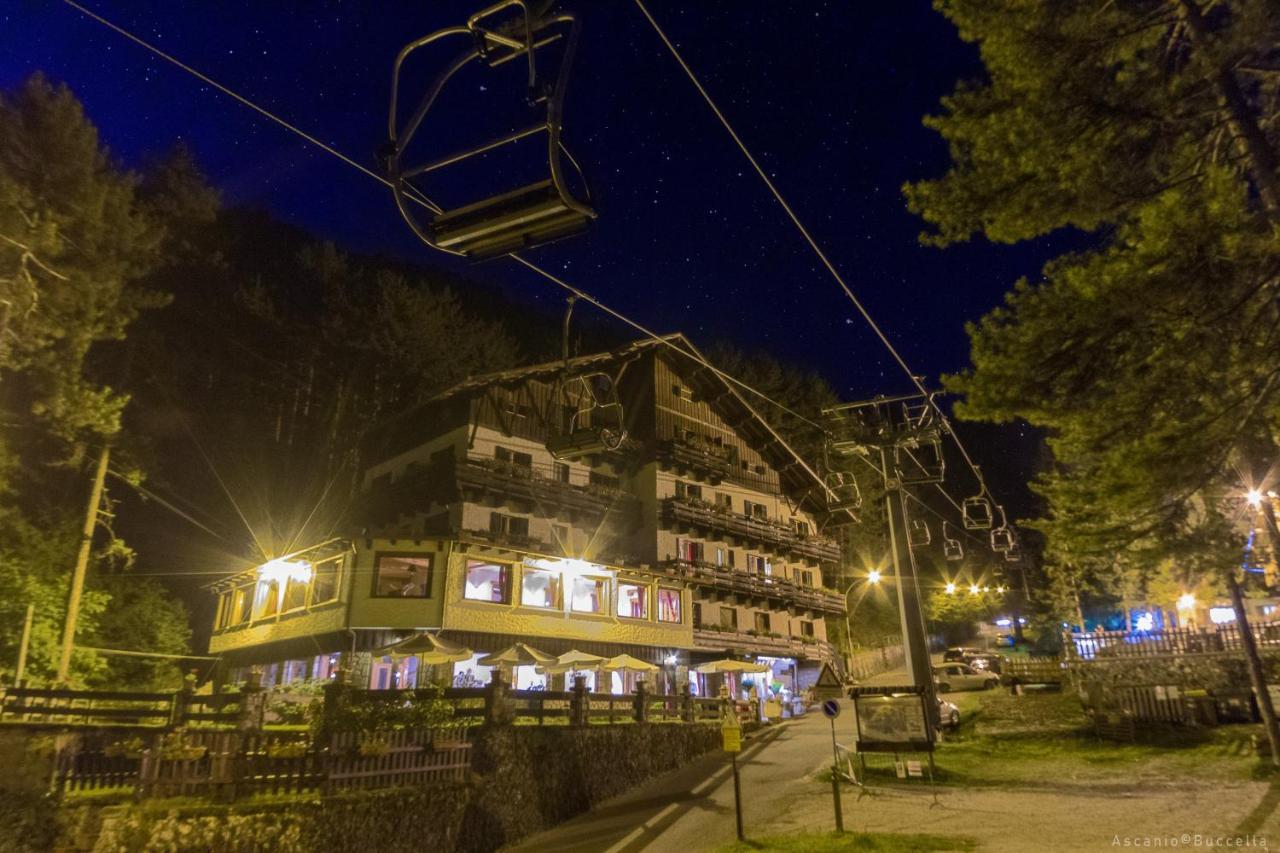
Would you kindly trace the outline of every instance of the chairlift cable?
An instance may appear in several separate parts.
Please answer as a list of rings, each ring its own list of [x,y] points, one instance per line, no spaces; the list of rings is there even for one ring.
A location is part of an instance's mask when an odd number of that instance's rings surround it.
[[[707,91],[663,29],[645,6],[644,0],[634,0],[637,6],[712,111],[804,239],[878,339],[924,398],[927,404],[934,409],[942,420],[944,431],[950,435],[973,473],[981,481],[977,466],[951,425],[946,415],[922,381],[913,371],[822,249]]]
[[[93,12],[74,0],[62,0],[63,3],[193,76],[264,117],[389,188],[393,185],[389,180],[261,106],[115,23]],[[505,256],[523,265],[544,278],[678,353],[697,362],[717,376],[769,403],[807,424],[822,430],[821,425],[798,413],[755,388],[710,364],[705,358],[683,349],[580,289],[568,283],[513,252]],[[414,202],[437,213],[441,208],[414,187],[409,196]],[[820,488],[826,488],[823,480],[806,461],[797,457],[801,466],[817,483]]]

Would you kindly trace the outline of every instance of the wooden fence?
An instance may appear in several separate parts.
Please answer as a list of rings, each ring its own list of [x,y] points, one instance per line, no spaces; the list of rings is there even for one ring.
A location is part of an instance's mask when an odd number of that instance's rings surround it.
[[[71,725],[107,725],[146,728],[168,728],[190,724],[232,725],[236,722],[239,711],[239,694],[198,695],[189,690],[161,692],[105,691],[14,687],[5,690],[0,698],[0,721],[62,726]]]
[[[1057,686],[1061,687],[1069,678],[1070,671],[1066,662],[1056,657],[1009,657],[1001,661],[1001,679],[1004,686],[1015,687],[1030,685]]]
[[[202,796],[230,801],[254,795],[336,791],[353,788],[376,788],[465,779],[470,767],[470,745],[460,730],[405,729],[373,734],[351,732],[335,733],[323,747],[295,736],[221,731],[191,730],[177,736],[153,734],[139,752],[136,742],[81,742],[60,752],[55,779],[57,792],[126,789],[141,797]]]
[[[850,677],[855,680],[860,681],[903,665],[905,658],[904,647],[900,644],[895,644],[876,649],[856,653],[846,658],[847,662],[847,671]]]
[[[1176,628],[1145,632],[1139,631],[1109,631],[1064,634],[1066,656],[1071,660],[1090,660],[1110,658],[1215,653],[1242,650],[1240,628],[1233,622],[1209,628]],[[1260,648],[1280,648],[1280,621],[1256,624],[1251,623],[1251,632]]]

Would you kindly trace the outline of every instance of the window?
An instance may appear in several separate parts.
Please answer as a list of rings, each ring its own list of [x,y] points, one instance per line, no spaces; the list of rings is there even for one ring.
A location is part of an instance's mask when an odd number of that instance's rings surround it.
[[[686,483],[682,481],[676,481],[675,486],[675,493],[677,498],[689,500],[702,500],[702,489],[700,485]]]
[[[692,400],[693,396],[692,390],[684,387],[677,383],[672,385],[672,396],[677,399]]]
[[[679,559],[691,562],[701,562],[704,560],[705,548],[704,543],[685,539],[677,539],[677,554]]]
[[[721,547],[716,547],[715,565],[722,567],[726,566],[726,554],[731,556],[732,552],[731,550],[726,551],[726,549]]]
[[[743,513],[748,517],[759,520],[768,520],[767,509],[765,505],[744,500],[743,505]]]
[[[769,561],[765,556],[750,554],[747,557],[747,566],[749,571],[760,576],[768,576],[772,574],[772,567]]]
[[[636,583],[618,583],[618,615],[631,619],[649,619],[649,587]]]
[[[332,601],[338,597],[338,584],[339,574],[342,564],[342,558],[337,558],[316,564],[313,569],[313,579],[311,605],[317,605]]]
[[[583,576],[573,577],[571,608],[574,612],[595,613],[604,613],[604,603],[607,598],[607,579]]]
[[[499,462],[528,468],[532,468],[532,456],[528,453],[513,451],[505,447],[497,446],[495,449],[495,459]]]
[[[692,612],[693,628],[700,628],[702,624],[702,604],[695,602],[692,606]]]
[[[566,484],[570,482],[570,466],[566,463],[557,462],[553,464],[553,479],[558,482]]]
[[[276,615],[279,611],[279,601],[280,590],[278,580],[262,580],[257,584],[254,605],[253,618],[258,619]]]
[[[374,596],[381,597],[427,598],[431,595],[433,559],[430,555],[406,555],[376,554],[374,570],[375,580]]]
[[[561,575],[557,572],[526,567],[523,571],[521,591],[521,604],[527,606],[552,609],[561,607]]]
[[[765,634],[769,633],[771,629],[770,624],[770,615],[766,612],[756,612],[754,616],[754,627],[757,632],[761,634]]]
[[[810,535],[811,530],[809,522],[798,519],[793,519],[793,526],[796,533],[803,537]]]
[[[721,606],[719,615],[721,628],[731,631],[736,631],[738,626],[737,611],[734,607]]]
[[[529,522],[527,518],[503,515],[502,513],[494,512],[490,516],[490,532],[495,534],[506,535],[514,537],[528,537]]]
[[[733,508],[733,499],[731,494],[725,493],[716,493],[715,498],[715,506],[729,512],[731,512]]]
[[[810,621],[800,621],[801,636],[812,638],[815,636],[814,627],[814,623]]]
[[[802,586],[810,587],[814,587],[814,575],[812,570],[803,570],[798,572],[799,577],[799,581]]]
[[[280,612],[285,612],[305,607],[307,602],[307,595],[311,579],[309,575],[291,576],[286,579],[284,596]]]
[[[681,606],[682,600],[680,590],[660,587],[657,592],[658,614],[658,620],[662,622],[677,623],[681,622]],[[695,614],[697,608],[695,604]]]
[[[509,603],[509,589],[510,565],[487,563],[476,561],[468,561],[464,585],[464,599],[500,603]]]
[[[231,593],[230,610],[228,616],[228,624],[232,626],[241,625],[248,622],[252,613],[251,600],[251,594],[252,586],[238,587]]]

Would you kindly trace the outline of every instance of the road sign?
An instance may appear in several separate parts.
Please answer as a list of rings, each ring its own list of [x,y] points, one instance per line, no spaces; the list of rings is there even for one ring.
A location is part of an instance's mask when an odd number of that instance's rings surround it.
[[[844,696],[844,688],[830,663],[825,663],[814,686],[815,697],[819,699],[838,698]]]
[[[722,750],[729,753],[737,753],[741,751],[742,735],[742,731],[740,727],[722,727]]]
[[[827,699],[822,704],[822,709],[824,714],[829,718],[833,720],[838,717],[841,711],[840,705],[838,701],[834,699]]]

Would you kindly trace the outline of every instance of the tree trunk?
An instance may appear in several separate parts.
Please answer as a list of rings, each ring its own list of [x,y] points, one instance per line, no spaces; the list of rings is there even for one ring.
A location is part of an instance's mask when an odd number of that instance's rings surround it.
[[[1248,619],[1242,591],[1233,569],[1226,576],[1242,647],[1244,651],[1251,682],[1271,749],[1271,761],[1273,765],[1280,766],[1280,726],[1277,722],[1275,711],[1267,685],[1262,661]]]
[[[1248,170],[1255,183],[1264,208],[1271,214],[1280,213],[1280,176],[1276,153],[1270,147],[1231,69],[1221,66],[1215,69],[1211,82],[1218,101],[1227,118],[1229,128],[1248,164]],[[1172,0],[1180,18],[1186,26],[1193,44],[1202,48],[1209,35],[1202,13],[1196,0]]]

